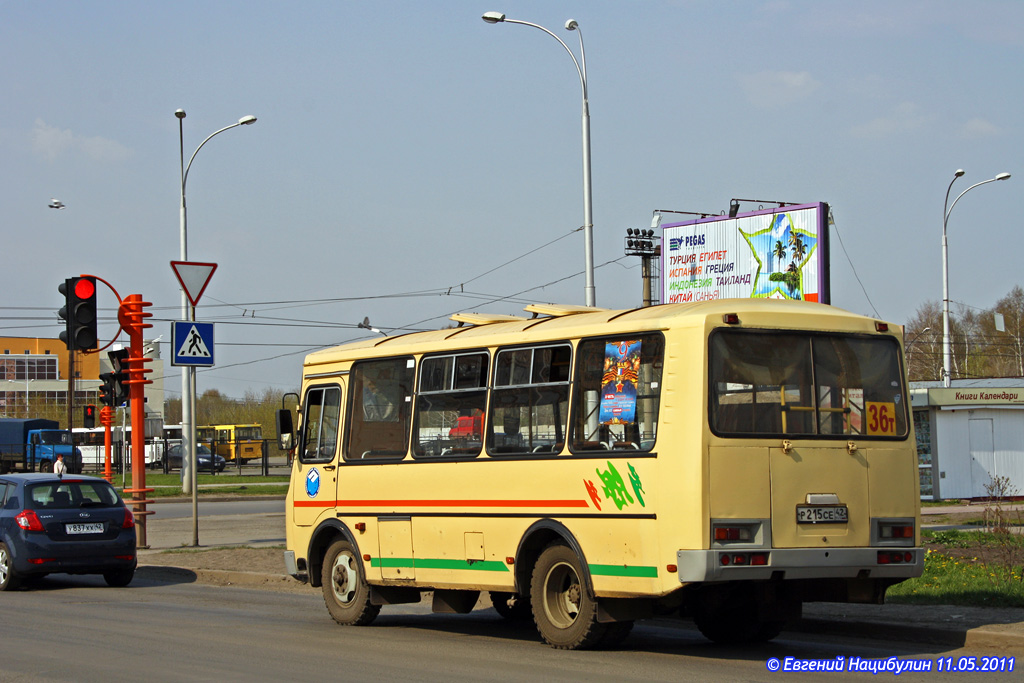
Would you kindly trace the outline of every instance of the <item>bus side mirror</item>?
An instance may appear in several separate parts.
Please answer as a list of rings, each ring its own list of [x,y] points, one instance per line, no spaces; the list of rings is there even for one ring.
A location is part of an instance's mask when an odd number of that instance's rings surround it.
[[[276,417],[276,421],[279,449],[285,451],[291,450],[294,446],[294,430],[291,411],[287,409],[277,410]]]

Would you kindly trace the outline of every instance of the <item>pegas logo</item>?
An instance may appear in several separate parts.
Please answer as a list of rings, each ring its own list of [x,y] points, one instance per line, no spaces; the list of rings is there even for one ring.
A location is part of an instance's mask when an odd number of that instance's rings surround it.
[[[669,251],[676,251],[682,248],[704,246],[705,242],[705,237],[704,233],[699,235],[695,235],[682,237],[670,238],[669,243]]]
[[[317,496],[320,486],[320,474],[316,468],[311,468],[306,477],[306,492],[308,497],[313,498]]]

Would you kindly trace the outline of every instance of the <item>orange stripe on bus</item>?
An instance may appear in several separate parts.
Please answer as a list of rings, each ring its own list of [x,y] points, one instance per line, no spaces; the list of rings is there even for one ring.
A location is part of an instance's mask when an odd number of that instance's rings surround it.
[[[551,507],[588,508],[590,504],[585,500],[358,500],[324,501],[308,500],[310,501],[294,501],[294,507],[358,507],[377,508],[400,507],[452,507],[456,508],[471,507],[502,507],[525,508]]]

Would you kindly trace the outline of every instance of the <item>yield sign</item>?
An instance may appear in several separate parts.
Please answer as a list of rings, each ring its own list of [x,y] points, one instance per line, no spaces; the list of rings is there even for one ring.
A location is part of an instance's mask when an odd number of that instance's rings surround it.
[[[217,267],[217,263],[190,262],[184,261],[171,261],[170,264],[178,280],[192,305],[196,306]]]

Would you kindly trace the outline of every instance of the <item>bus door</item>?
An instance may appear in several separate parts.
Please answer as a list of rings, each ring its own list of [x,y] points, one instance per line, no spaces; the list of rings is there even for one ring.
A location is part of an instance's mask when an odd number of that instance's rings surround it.
[[[319,385],[308,388],[302,406],[301,436],[297,448],[298,463],[292,470],[290,486],[293,500],[292,512],[294,524],[305,526],[312,525],[326,515],[334,516],[336,507],[336,500],[341,409],[344,387],[343,381],[339,379],[330,385]]]

